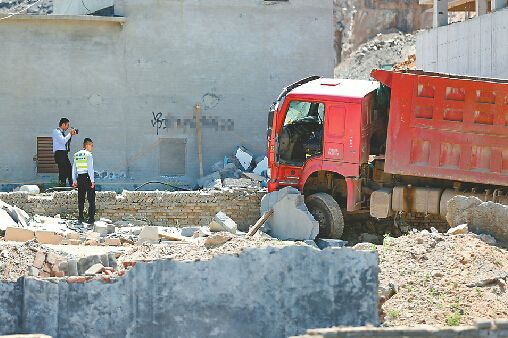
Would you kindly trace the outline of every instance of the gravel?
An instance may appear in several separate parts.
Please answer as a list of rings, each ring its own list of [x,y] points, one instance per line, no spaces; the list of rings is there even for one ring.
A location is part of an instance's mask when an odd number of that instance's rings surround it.
[[[335,78],[361,79],[369,80],[371,71],[375,69],[400,63],[408,59],[410,55],[416,54],[416,35],[399,33],[392,33],[388,34],[379,34],[373,39],[362,45],[335,68]]]

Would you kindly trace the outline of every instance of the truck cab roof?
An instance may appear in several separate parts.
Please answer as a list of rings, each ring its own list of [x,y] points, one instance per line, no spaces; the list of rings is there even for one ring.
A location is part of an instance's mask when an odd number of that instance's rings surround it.
[[[292,90],[288,95],[288,97],[295,96],[316,100],[332,100],[344,102],[359,102],[366,96],[379,88],[379,82],[374,81],[343,79],[320,78],[306,83]]]

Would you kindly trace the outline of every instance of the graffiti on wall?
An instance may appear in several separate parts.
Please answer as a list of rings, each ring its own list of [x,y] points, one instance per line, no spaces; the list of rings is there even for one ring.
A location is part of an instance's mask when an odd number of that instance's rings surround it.
[[[155,130],[157,135],[165,130],[173,129],[180,129],[187,130],[196,128],[196,121],[195,117],[189,118],[178,117],[171,115],[168,113],[164,116],[162,112],[152,112],[151,125]],[[234,119],[229,119],[221,118],[217,116],[210,116],[202,115],[202,124],[203,128],[212,129],[216,131],[234,131]]]

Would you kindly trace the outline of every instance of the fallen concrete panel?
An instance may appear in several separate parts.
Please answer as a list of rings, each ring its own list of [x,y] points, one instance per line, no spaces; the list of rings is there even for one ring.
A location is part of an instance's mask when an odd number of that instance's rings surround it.
[[[490,202],[483,202],[479,199],[475,197],[455,196],[447,203],[447,214],[446,219],[451,227],[455,227],[464,224],[468,224],[468,230],[478,234],[487,234],[492,236],[502,243],[508,244],[508,206],[501,204]]]
[[[29,278],[21,278],[22,292],[16,292],[11,283],[0,285],[0,312],[0,330],[0,334],[16,332],[43,333],[57,338],[105,336],[110,337],[251,337],[280,338],[303,333],[309,328],[339,325],[353,325],[378,324],[377,299],[378,275],[377,254],[373,252],[359,252],[348,249],[317,250],[308,246],[292,246],[283,248],[251,249],[237,255],[218,256],[209,261],[182,262],[170,261],[139,262],[126,276],[111,284],[104,284],[98,281],[83,283],[68,283],[63,280],[44,280]]]
[[[261,229],[271,236],[283,240],[311,240],[315,239],[319,232],[319,224],[309,212],[304,202],[304,196],[296,189],[291,187],[287,187],[280,190],[267,194],[262,198],[261,205],[261,215],[271,209],[275,210],[272,216]]]

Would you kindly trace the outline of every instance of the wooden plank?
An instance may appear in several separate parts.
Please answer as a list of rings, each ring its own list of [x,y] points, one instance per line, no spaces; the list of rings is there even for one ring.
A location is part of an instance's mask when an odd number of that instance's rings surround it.
[[[260,228],[272,215],[274,211],[273,209],[269,209],[267,212],[262,215],[262,216],[256,223],[253,227],[248,233],[247,236],[250,237],[254,235]]]

